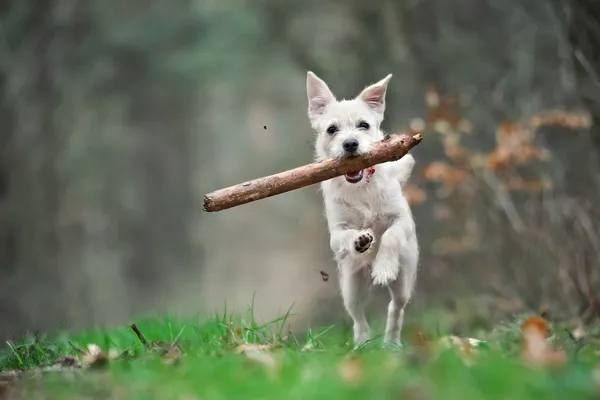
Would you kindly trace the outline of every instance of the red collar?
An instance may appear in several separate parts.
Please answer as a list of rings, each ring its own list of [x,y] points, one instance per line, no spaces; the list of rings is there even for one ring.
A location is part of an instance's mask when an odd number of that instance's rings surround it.
[[[370,181],[371,176],[375,173],[375,168],[376,167],[372,166],[368,168],[368,174],[367,172],[366,182],[369,183]]]

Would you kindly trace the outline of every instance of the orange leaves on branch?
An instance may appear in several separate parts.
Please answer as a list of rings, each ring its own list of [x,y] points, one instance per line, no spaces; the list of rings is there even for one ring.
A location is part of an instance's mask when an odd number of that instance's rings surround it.
[[[523,144],[518,147],[513,148],[501,147],[497,147],[494,151],[489,154],[487,161],[487,168],[493,171],[498,171],[505,170],[514,165],[523,165],[535,161],[547,161],[550,157],[549,152],[544,149],[538,148],[530,144]]]
[[[442,256],[461,254],[477,250],[480,243],[478,239],[474,236],[464,235],[465,236],[454,237],[450,236],[437,239],[432,243],[431,249],[434,254]]]
[[[499,171],[507,169],[514,165],[523,165],[534,161],[549,160],[550,154],[545,150],[537,147],[533,145],[533,134],[531,130],[517,123],[509,121],[504,121],[498,128],[496,132],[496,149],[489,154],[487,161],[487,168],[493,171]]]
[[[496,129],[496,143],[498,147],[507,148],[514,148],[526,143],[530,143],[533,138],[531,131],[519,124],[511,121],[505,121]]]
[[[453,132],[458,133],[471,133],[471,127],[469,123],[462,118],[459,97],[455,94],[450,94],[440,95],[438,91],[435,87],[431,87],[427,90],[426,97],[426,102],[429,108],[426,119],[426,123],[432,126],[434,131],[443,135],[448,134]]]
[[[512,178],[500,184],[505,189],[510,191],[533,192],[541,192],[552,188],[552,183],[549,179],[531,180],[525,180],[521,178]]]
[[[591,124],[591,119],[589,114],[585,113],[567,112],[569,111],[557,109],[558,110],[552,110],[548,112],[536,115],[531,118],[530,123],[533,129],[536,129],[542,126],[560,126],[571,129],[576,129],[589,128]]]
[[[537,317],[530,317],[522,324],[522,356],[524,361],[528,364],[533,366],[552,367],[563,366],[567,360],[566,353],[562,350],[557,350],[553,349],[549,340],[549,330],[547,322],[543,318]]]
[[[460,143],[460,135],[456,134],[449,134],[443,136],[443,140],[444,150],[447,157],[453,161],[457,161],[466,158],[468,155],[466,150]]]
[[[453,212],[451,208],[447,205],[443,203],[438,203],[433,206],[433,216],[434,220],[438,221],[450,219],[453,215]]]
[[[424,202],[427,198],[426,193],[417,186],[413,184],[409,184],[404,187],[402,191],[408,202],[411,207],[416,206]]]
[[[453,188],[465,180],[469,177],[469,171],[468,171],[453,167],[446,163],[442,162],[433,162],[424,168],[421,174],[422,178],[428,181],[435,181],[443,183],[450,188]]]
[[[423,120],[416,118],[411,121],[411,128],[420,131],[426,127],[438,133],[447,161],[438,161],[425,166],[421,171],[420,177],[424,180],[444,184],[437,196],[446,198],[450,194],[463,197],[473,196],[480,184],[484,187],[492,186],[493,190],[500,189],[504,192],[524,192],[535,195],[552,188],[552,181],[538,174],[526,180],[519,176],[521,172],[534,172],[531,167],[536,169],[551,158],[551,153],[535,142],[536,129],[542,126],[558,125],[574,129],[588,127],[590,123],[590,116],[584,113],[554,110],[534,116],[528,121],[514,121],[506,120],[497,126],[495,134],[495,148],[489,153],[478,152],[463,145],[464,133],[471,133],[472,127],[463,117],[461,100],[456,93],[442,94],[433,85],[427,89],[425,96],[428,109],[426,116]],[[478,242],[472,235],[459,238],[445,238],[433,243],[434,251],[440,254],[460,253],[471,250]],[[421,191],[411,188],[406,191],[411,205],[420,204],[426,197]],[[439,208],[435,214],[437,220],[450,218],[451,213],[447,209]],[[465,182],[470,185],[460,185]],[[500,187],[495,186],[499,182]]]

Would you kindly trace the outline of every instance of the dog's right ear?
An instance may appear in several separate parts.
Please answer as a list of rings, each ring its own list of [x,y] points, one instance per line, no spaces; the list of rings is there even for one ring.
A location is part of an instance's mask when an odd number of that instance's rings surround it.
[[[308,107],[308,115],[310,120],[312,121],[322,116],[326,107],[332,102],[336,101],[335,97],[325,82],[310,71],[307,72],[307,93],[309,106]]]

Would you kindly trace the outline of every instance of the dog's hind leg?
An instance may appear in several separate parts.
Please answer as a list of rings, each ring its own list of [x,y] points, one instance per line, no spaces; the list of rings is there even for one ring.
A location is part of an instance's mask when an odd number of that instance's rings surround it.
[[[388,285],[388,290],[391,296],[391,300],[388,306],[388,311],[384,342],[385,344],[401,345],[400,337],[404,319],[404,310],[406,305],[410,299],[415,282],[416,274],[416,259],[412,260],[405,259],[400,261],[405,265],[401,265],[401,272],[399,277]]]
[[[340,265],[340,282],[341,292],[345,308],[353,321],[354,345],[356,347],[370,339],[371,332],[366,318],[365,311],[366,306],[369,300],[370,290],[370,279],[367,268],[354,269],[352,265],[344,265],[342,261]]]
[[[387,344],[400,345],[400,335],[403,324],[404,316],[404,310],[409,298],[403,279],[400,278],[388,285],[388,289],[391,296],[391,300],[388,305],[388,310],[386,327],[384,341]]]

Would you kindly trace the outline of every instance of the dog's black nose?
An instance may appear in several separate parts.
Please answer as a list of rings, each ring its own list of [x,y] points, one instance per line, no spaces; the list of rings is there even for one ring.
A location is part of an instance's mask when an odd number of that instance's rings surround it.
[[[345,151],[350,153],[354,153],[358,148],[359,144],[358,140],[354,139],[348,139],[344,141],[342,145]]]

